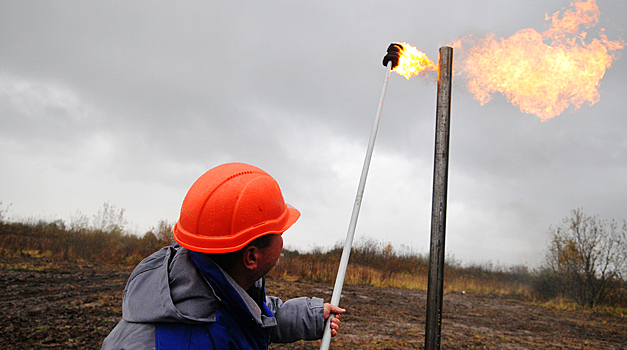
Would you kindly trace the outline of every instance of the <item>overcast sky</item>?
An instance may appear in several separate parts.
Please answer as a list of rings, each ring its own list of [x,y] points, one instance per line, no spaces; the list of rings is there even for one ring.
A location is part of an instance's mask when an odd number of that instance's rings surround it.
[[[186,191],[203,172],[224,162],[241,161],[258,166],[277,178],[287,202],[301,210],[302,217],[284,236],[286,246],[293,248],[329,247],[344,241],[385,72],[381,61],[390,42],[408,42],[437,61],[439,48],[467,35],[508,37],[522,29],[547,30],[546,16],[569,6],[569,0],[485,1],[440,0],[383,2],[365,1],[262,2],[256,1],[217,2],[91,1],[38,2],[21,0],[0,2],[0,199],[11,220],[34,218],[67,220],[78,212],[92,216],[107,202],[125,210],[130,230],[141,235],[163,219],[176,222]],[[521,112],[498,94],[482,107],[467,90],[462,76],[453,82],[446,251],[461,262],[536,266],[542,262],[550,225],[558,225],[573,209],[582,208],[585,214],[621,221],[627,218],[627,58],[622,50],[600,83],[600,102],[569,110],[548,121]],[[392,72],[355,238],[369,238],[428,254],[430,225],[436,98],[434,77],[407,79]],[[610,39],[626,38],[627,6],[621,1],[598,0],[601,16],[590,37],[604,27]]]

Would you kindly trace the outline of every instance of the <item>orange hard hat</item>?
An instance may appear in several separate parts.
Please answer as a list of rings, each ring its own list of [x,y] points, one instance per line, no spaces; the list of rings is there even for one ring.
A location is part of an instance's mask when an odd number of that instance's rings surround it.
[[[189,250],[205,253],[226,253],[239,250],[258,237],[268,234],[281,234],[291,226],[300,216],[300,211],[285,203],[277,181],[266,172],[254,166],[242,163],[227,163],[211,169],[198,178],[187,193],[182,205],[180,217],[173,231],[176,242]]]

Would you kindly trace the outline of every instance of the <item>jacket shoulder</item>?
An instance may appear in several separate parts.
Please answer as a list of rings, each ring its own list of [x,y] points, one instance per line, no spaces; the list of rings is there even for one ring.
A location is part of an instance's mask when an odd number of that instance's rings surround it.
[[[133,323],[122,320],[118,324],[104,340],[102,346],[101,350],[155,350],[155,328],[153,324],[143,323]]]

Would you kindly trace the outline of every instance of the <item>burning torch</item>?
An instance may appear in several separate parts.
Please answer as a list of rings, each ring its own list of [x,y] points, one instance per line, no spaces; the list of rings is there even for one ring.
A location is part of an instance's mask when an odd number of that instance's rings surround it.
[[[389,45],[387,53],[383,59],[383,65],[387,68],[376,114],[362,170],[355,201],[343,250],[337,275],[331,300],[332,305],[338,306],[344,281],[349,259],[356,226],[362,200],[366,181],[380,119],[390,74],[391,71],[398,65],[403,46],[399,44],[393,43]],[[335,316],[332,313],[328,318],[325,327],[320,349],[325,350],[329,348],[331,338],[330,319]]]

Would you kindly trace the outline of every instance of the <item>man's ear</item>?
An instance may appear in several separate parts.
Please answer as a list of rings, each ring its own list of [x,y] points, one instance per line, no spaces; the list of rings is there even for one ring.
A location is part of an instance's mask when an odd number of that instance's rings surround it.
[[[255,246],[250,245],[245,248],[242,254],[242,260],[244,265],[248,270],[252,270],[256,269],[259,263],[260,253],[259,249]]]

